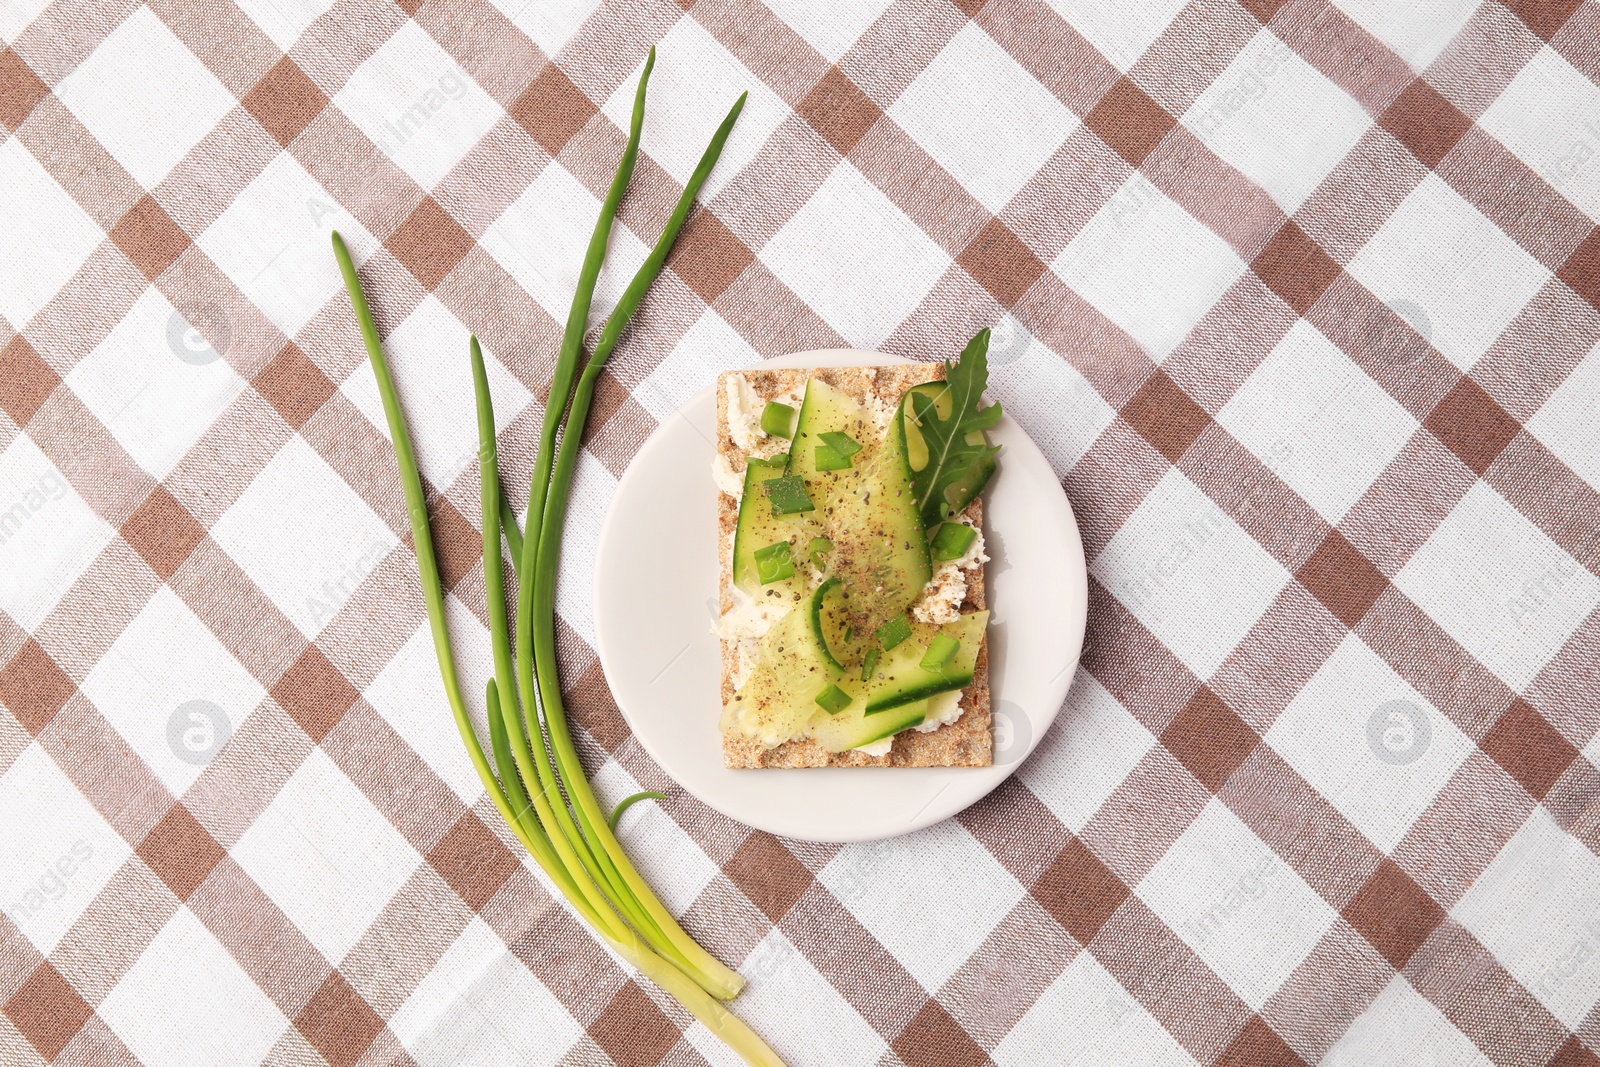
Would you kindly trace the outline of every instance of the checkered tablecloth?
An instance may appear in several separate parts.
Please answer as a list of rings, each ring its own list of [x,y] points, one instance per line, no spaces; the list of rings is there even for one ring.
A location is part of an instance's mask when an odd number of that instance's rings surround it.
[[[697,214],[603,381],[574,496],[559,602],[563,667],[602,796],[667,789],[623,819],[622,838],[685,926],[752,980],[736,1009],[797,1067],[1106,1064],[1595,1066],[1600,1041],[1600,6],[1592,0],[682,0],[0,0],[0,968],[0,1064],[727,1065],[726,1049],[597,946],[508,836],[467,763],[440,691],[379,401],[327,243],[340,228],[363,268],[420,446],[470,694],[488,671],[466,335],[485,339],[512,492],[526,496],[531,443],[569,295],[647,46],[660,48],[638,168],[597,305],[608,307],[656,234],[713,125],[740,90],[750,101]],[[1046,451],[1078,513],[1091,565],[1088,649],[1060,718],[1012,780],[957,818],[900,840],[831,848],[754,834],[677,790],[631,738],[597,665],[589,590],[597,529],[619,477],[649,432],[719,371],[797,349],[846,346],[938,359],[993,324],[991,392]]]

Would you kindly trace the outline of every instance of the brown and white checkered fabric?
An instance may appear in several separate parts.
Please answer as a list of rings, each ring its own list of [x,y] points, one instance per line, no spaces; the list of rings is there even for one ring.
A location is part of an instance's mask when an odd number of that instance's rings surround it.
[[[1600,5],[1591,0],[767,0],[0,0],[0,1014],[0,1061],[9,1064],[727,1064],[726,1049],[592,942],[505,833],[460,751],[437,683],[385,428],[325,237],[336,226],[357,251],[417,434],[468,678],[487,666],[465,336],[476,330],[490,351],[507,474],[520,495],[561,319],[646,47],[660,44],[643,152],[598,302],[607,305],[655,235],[709,131],[738,90],[751,98],[707,195],[606,378],[575,494],[559,605],[564,670],[600,792],[670,791],[624,819],[623,837],[686,926],[753,979],[737,1009],[794,1064],[1596,1065],[1600,1035]],[[597,667],[588,594],[595,533],[617,479],[651,429],[720,370],[791,350],[846,345],[940,359],[982,325],[995,325],[991,392],[1047,451],[1080,517],[1091,563],[1089,644],[1067,707],[1014,779],[953,821],[889,843],[825,848],[750,833],[675,789],[629,736]]]

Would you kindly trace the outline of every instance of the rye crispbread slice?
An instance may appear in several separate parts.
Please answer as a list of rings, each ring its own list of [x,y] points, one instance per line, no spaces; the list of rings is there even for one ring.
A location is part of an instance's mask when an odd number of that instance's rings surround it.
[[[732,768],[881,767],[946,767],[991,765],[993,748],[987,638],[977,657],[973,681],[963,692],[961,717],[928,733],[907,730],[895,736],[890,753],[878,758],[858,751],[833,754],[811,741],[791,741],[769,749],[752,740],[723,735],[724,766]],[[741,374],[765,402],[792,391],[802,391],[806,379],[816,377],[864,401],[874,396],[893,404],[913,385],[944,378],[943,364],[916,363],[877,367],[802,369],[752,369],[723,373],[717,382],[718,450],[742,477],[747,459],[729,435],[725,381],[730,374]],[[732,497],[718,493],[720,579],[719,588],[720,610],[730,610],[731,560],[738,505]],[[737,662],[737,643],[721,641],[721,698],[724,703],[733,696]],[[982,565],[968,572],[967,596],[960,609],[965,613],[986,607]],[[982,499],[975,499],[963,514],[982,528]]]

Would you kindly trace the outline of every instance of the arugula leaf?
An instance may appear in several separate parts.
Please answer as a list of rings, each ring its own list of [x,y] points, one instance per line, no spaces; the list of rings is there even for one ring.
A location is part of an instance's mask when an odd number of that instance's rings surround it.
[[[1002,410],[998,403],[979,409],[979,403],[987,383],[987,351],[991,332],[985,328],[970,341],[955,364],[945,363],[946,374],[943,390],[915,387],[904,397],[902,417],[908,438],[919,435],[927,456],[919,470],[915,461],[923,450],[914,448],[911,479],[914,499],[926,530],[961,512],[984,487],[995,471],[999,446],[990,446],[983,432],[997,424]],[[947,414],[941,416],[938,409],[948,404]]]

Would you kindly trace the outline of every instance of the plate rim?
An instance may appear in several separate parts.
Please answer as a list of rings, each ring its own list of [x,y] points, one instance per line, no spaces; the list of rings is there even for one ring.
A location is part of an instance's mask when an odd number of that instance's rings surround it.
[[[631,735],[668,778],[702,803],[739,824],[793,840],[833,844],[892,839],[927,828],[958,814],[987,796],[1018,771],[1036,751],[1058,715],[1081,663],[1087,625],[1087,561],[1083,548],[1081,526],[1064,488],[1060,495],[1072,530],[1077,582],[1082,595],[1074,599],[1080,607],[1072,619],[1073,650],[1060,698],[1036,715],[1043,720],[1028,741],[1027,750],[1010,762],[979,767],[875,768],[846,768],[851,774],[905,775],[941,773],[964,778],[987,778],[982,787],[947,810],[931,801],[925,807],[931,814],[914,816],[903,827],[887,833],[808,833],[729,810],[679,778],[637,725],[634,717],[611,685],[602,592],[610,544],[616,533],[617,500],[637,473],[639,458],[675,420],[688,418],[683,411],[717,388],[716,381],[685,398],[643,441],[619,479],[604,513],[596,541],[591,590],[594,604],[595,652],[608,687]],[[853,348],[831,348],[800,351],[763,359],[752,365],[728,370],[789,369],[803,367],[890,366],[917,362],[901,356]],[[815,773],[817,768],[763,768],[760,773],[789,775]],[[1009,420],[1048,465],[1048,461],[1026,430],[1014,420]]]

